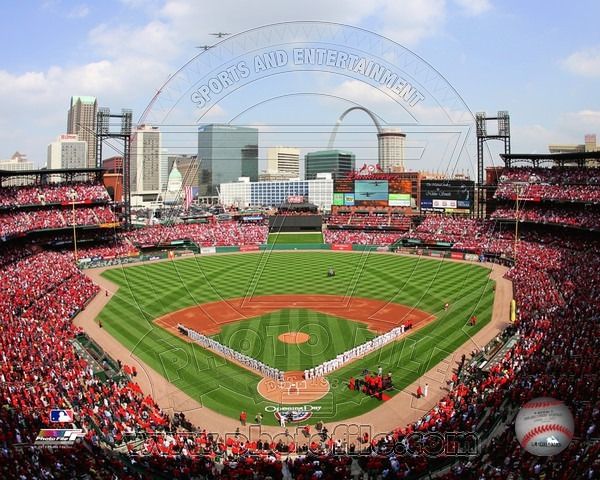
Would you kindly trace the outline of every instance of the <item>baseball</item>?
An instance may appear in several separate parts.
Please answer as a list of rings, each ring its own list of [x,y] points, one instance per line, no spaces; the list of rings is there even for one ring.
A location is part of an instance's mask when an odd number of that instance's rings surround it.
[[[516,418],[515,425],[516,437],[524,449],[532,454],[540,456],[549,456],[557,454],[567,448],[573,436],[574,424],[572,413],[562,401],[547,397],[542,397],[531,400],[522,406]]]

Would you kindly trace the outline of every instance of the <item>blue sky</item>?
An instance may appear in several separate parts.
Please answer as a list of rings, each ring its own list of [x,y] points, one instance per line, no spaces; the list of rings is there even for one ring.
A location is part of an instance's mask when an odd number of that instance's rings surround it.
[[[137,119],[161,84],[199,51],[194,46],[216,43],[210,32],[221,31],[236,33],[265,24],[296,20],[323,20],[358,26],[382,35],[406,47],[428,62],[455,88],[472,112],[510,110],[514,152],[546,152],[548,143],[581,143],[585,133],[600,133],[600,39],[597,32],[600,4],[594,0],[569,3],[552,1],[446,0],[399,1],[371,0],[328,0],[293,2],[270,0],[204,2],[189,0],[110,0],[99,2],[45,0],[0,3],[0,40],[3,46],[0,67],[0,158],[6,159],[17,149],[41,166],[45,161],[47,144],[64,131],[70,95],[95,95],[102,106],[132,108]],[[269,109],[246,121],[269,122]],[[330,117],[337,118],[340,106],[336,105]],[[222,119],[232,118],[236,112],[230,109]]]

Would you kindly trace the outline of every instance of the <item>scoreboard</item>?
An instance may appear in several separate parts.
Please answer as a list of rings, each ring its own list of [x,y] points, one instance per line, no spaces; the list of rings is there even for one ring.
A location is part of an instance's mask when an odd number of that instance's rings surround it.
[[[407,207],[411,207],[411,201],[412,185],[410,179],[395,177],[391,177],[388,179],[343,179],[335,180],[334,184],[333,205],[340,206],[381,206],[385,207],[390,206]]]
[[[421,180],[421,211],[437,211],[451,213],[468,213],[473,210],[474,202],[474,181],[462,180]]]

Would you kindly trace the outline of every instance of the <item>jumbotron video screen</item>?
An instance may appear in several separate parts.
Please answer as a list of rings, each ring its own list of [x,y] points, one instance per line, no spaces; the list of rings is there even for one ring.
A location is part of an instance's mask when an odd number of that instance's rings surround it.
[[[411,194],[412,188],[410,180],[399,178],[391,178],[389,179],[343,179],[335,181],[334,186],[333,205],[342,206],[380,206],[385,207],[389,206],[406,207],[411,207]]]

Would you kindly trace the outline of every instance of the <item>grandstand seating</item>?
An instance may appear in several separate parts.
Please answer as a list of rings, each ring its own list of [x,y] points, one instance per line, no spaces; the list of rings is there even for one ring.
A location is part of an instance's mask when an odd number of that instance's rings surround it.
[[[576,210],[570,207],[542,205],[533,205],[529,204],[517,210],[513,208],[502,207],[495,210],[491,215],[491,219],[507,219],[514,220],[518,214],[519,221],[553,224],[580,228],[593,229],[600,229],[600,211]]]
[[[514,200],[518,197],[524,199],[530,199],[540,201],[578,202],[600,203],[600,169],[595,168],[565,168],[561,169],[555,168],[551,169],[533,168],[505,168],[499,178],[499,184],[494,196],[495,198]]]
[[[456,462],[444,479],[522,478],[541,479],[597,478],[600,474],[598,431],[600,416],[600,356],[600,240],[568,231],[546,231],[538,224],[520,239],[516,262],[509,272],[518,306],[517,321],[512,329],[519,339],[487,373],[463,358],[447,394],[423,417],[405,426],[397,426],[385,437],[352,446],[335,455],[327,453],[334,445],[329,437],[310,446],[321,454],[309,455],[297,445],[222,442],[189,424],[181,414],[169,418],[127,374],[119,380],[97,378],[85,360],[81,359],[70,342],[79,331],[70,320],[99,289],[73,265],[71,256],[31,246],[1,246],[0,268],[0,478],[68,478],[86,474],[96,478],[186,478],[193,475],[217,478],[282,478],[285,469],[295,478],[349,478],[352,467],[352,449],[379,449],[407,439],[411,432],[479,431],[503,421],[528,399],[548,395],[564,400],[575,415],[575,439],[565,451],[553,457],[535,457],[524,451],[515,439],[511,424],[476,456]],[[429,215],[412,233],[344,230],[325,230],[328,243],[389,243],[403,235],[430,241],[449,241],[456,247],[480,253],[514,254],[510,232],[498,232],[493,222]],[[152,245],[187,237],[202,246],[265,242],[266,226],[225,222],[217,224],[177,225],[170,227],[149,227],[128,233],[113,246],[89,247],[89,252],[123,252],[133,244]],[[44,413],[51,407],[74,408],[77,423],[87,429],[85,446],[55,451],[19,447],[32,442],[41,427],[50,426]],[[416,478],[432,466],[424,455],[377,455],[373,453],[358,457],[358,466],[372,478]],[[3,217],[0,228],[9,235],[30,231],[27,226],[70,224],[59,208],[14,211],[10,221]],[[589,179],[581,171],[560,172],[506,170],[506,178],[528,181],[531,175],[573,183]],[[134,466],[125,458],[116,457],[102,446],[134,448],[127,438],[143,432],[149,434],[140,447],[148,456]],[[77,214],[77,224],[112,218],[104,206]],[[32,203],[39,192],[22,195],[0,191],[0,198],[28,198]],[[298,451],[299,455],[287,463],[280,460],[282,452]],[[36,220],[22,220],[20,215],[43,212]],[[5,206],[19,206],[20,200],[6,200]],[[182,432],[194,429],[194,439]],[[562,207],[553,210],[554,219]],[[181,430],[168,435],[165,430]]]
[[[118,220],[107,204],[110,198],[106,190],[101,184],[89,182],[87,183],[72,183],[14,187],[0,189],[0,238],[6,239],[22,236],[32,232],[70,227],[74,223],[78,226],[93,226],[101,224],[114,223]]]
[[[69,183],[67,184],[52,184],[32,186],[0,188],[0,208],[15,207],[21,207],[31,205],[40,205],[63,204],[69,203],[73,201],[90,203],[97,202],[106,202],[111,200],[104,186],[96,183]]]
[[[326,229],[324,232],[324,239],[326,243],[333,244],[346,244],[369,245],[390,245],[392,244],[402,237],[402,232],[384,231],[347,230],[338,230]]]
[[[70,209],[51,208],[22,211],[0,214],[0,237],[9,238],[15,236],[21,236],[27,233],[42,230],[66,228],[73,225],[73,216],[77,226],[92,226],[107,223],[112,223],[116,222],[116,218],[114,214],[108,206],[92,206],[80,208]]]
[[[204,224],[180,224],[169,226],[156,225],[147,227],[129,232],[125,235],[128,240],[135,245],[144,246],[155,246],[162,242],[166,243],[177,240],[188,239],[201,246],[259,245],[267,242],[268,234],[268,228],[265,224],[241,223],[233,221],[225,221],[216,223]]]

